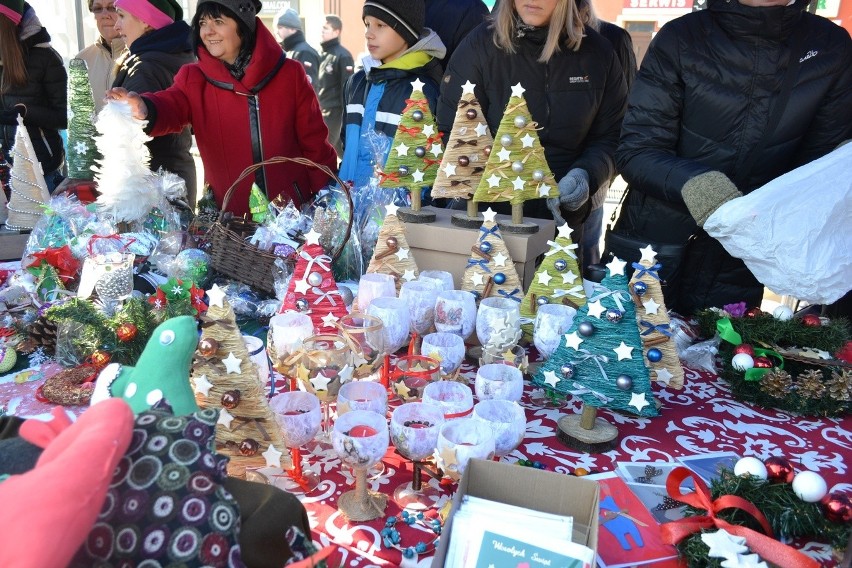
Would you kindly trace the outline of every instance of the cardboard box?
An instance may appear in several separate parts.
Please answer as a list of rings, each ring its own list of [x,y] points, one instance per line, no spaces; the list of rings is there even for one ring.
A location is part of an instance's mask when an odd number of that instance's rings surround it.
[[[439,545],[433,558],[432,568],[445,568],[445,560],[451,536],[453,515],[458,508],[464,494],[544,512],[574,517],[572,541],[597,551],[599,503],[599,487],[596,482],[563,474],[518,466],[513,464],[474,459],[469,462],[453,499],[452,510],[445,523]]]
[[[453,274],[456,288],[461,288],[462,279],[468,260],[471,256],[471,249],[477,241],[479,233],[478,229],[469,229],[457,227],[451,223],[451,216],[461,211],[424,207],[436,214],[436,221],[432,223],[404,223],[405,235],[419,270],[447,270]],[[528,288],[535,273],[537,258],[549,249],[546,241],[554,239],[556,230],[554,220],[525,218],[524,221],[534,223],[539,226],[539,231],[529,235],[519,235],[501,231],[502,236],[522,283],[524,290]],[[497,221],[509,221],[511,216],[497,215]]]
[[[0,228],[0,260],[17,260],[21,258],[29,238],[29,232],[24,232],[13,230],[8,230],[4,228]]]

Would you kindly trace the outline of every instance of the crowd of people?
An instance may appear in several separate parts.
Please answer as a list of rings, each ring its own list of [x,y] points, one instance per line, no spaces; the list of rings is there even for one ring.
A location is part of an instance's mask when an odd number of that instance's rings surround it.
[[[830,151],[852,136],[852,42],[846,30],[806,10],[807,0],[708,0],[706,8],[680,17],[663,26],[652,41],[638,73],[629,33],[596,17],[591,0],[502,0],[490,12],[481,0],[367,0],[362,4],[366,55],[356,62],[340,41],[343,22],[335,15],[326,16],[319,53],[307,43],[300,14],[289,8],[274,20],[278,38],[258,18],[261,0],[202,0],[188,26],[176,0],[89,0],[100,37],[78,55],[88,63],[94,93],[106,91],[106,99],[129,102],[135,116],[148,121],[152,165],[173,171],[185,179],[193,203],[196,185],[189,149],[192,131],[204,166],[205,180],[220,206],[227,190],[246,167],[275,156],[303,157],[335,170],[358,191],[386,156],[376,155],[373,135],[393,136],[415,79],[420,81],[441,133],[450,133],[463,82],[471,81],[492,134],[496,131],[513,85],[521,83],[550,167],[558,181],[559,198],[534,200],[525,205],[525,215],[566,221],[573,229],[583,266],[599,261],[603,196],[618,173],[629,185],[614,232],[640,245],[678,250],[667,268],[666,304],[682,312],[739,301],[758,306],[763,288],[744,266],[702,230],[702,222],[720,205]],[[59,133],[66,123],[65,72],[32,8],[21,0],[0,0],[0,55],[2,59],[2,145],[8,154],[18,117],[22,115],[51,189],[61,177],[63,150]],[[298,205],[308,202],[327,181],[324,175],[286,163],[262,168],[239,185],[228,206],[236,215],[247,213],[250,186],[255,182],[271,199],[282,193]]]

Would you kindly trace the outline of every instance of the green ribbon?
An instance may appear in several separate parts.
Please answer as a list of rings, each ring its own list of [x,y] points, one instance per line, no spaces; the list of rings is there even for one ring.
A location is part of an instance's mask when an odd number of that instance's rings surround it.
[[[752,368],[745,371],[744,377],[746,381],[760,381],[764,375],[770,372],[776,368],[784,370],[784,358],[777,352],[770,349],[758,348],[754,348],[755,356],[764,356],[768,358],[776,358],[779,363],[772,368]],[[729,318],[723,318],[717,321],[717,331],[721,339],[736,346],[743,343],[742,337],[733,327],[732,323]]]

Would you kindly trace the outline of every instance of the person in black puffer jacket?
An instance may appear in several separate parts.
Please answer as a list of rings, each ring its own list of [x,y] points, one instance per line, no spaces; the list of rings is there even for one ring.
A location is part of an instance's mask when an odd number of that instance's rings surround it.
[[[1,0],[0,5],[0,58],[4,62],[0,67],[0,141],[5,158],[9,159],[10,151],[14,144],[18,115],[22,116],[38,160],[41,164],[48,190],[52,192],[63,177],[60,171],[64,164],[65,154],[59,131],[67,127],[67,76],[61,57],[50,45],[50,37],[47,31],[41,24],[33,9],[21,0]]]
[[[615,174],[613,154],[617,145],[620,125],[626,106],[626,87],[621,67],[609,42],[591,28],[584,28],[574,0],[560,0],[546,19],[522,5],[519,13],[514,2],[501,2],[491,21],[482,24],[471,32],[456,50],[445,73],[436,116],[440,132],[450,133],[465,81],[476,84],[474,92],[481,105],[483,114],[493,135],[497,130],[514,85],[520,83],[533,120],[538,124],[538,133],[549,166],[559,184],[560,199],[535,199],[524,203],[524,216],[539,218],[562,218],[575,230],[571,238],[576,242],[582,241],[582,224],[590,210],[590,197]],[[507,203],[489,204],[499,212],[508,212]]]
[[[438,34],[446,48],[446,54],[441,61],[442,69],[446,66],[456,48],[467,34],[483,22],[489,13],[488,6],[481,0],[425,0],[425,26]]]
[[[698,309],[744,301],[751,307],[760,306],[763,288],[741,260],[731,257],[716,240],[708,236],[700,226],[712,210],[726,200],[744,194],[793,169],[826,154],[852,135],[852,41],[847,31],[825,19],[806,12],[807,0],[759,2],[755,0],[709,0],[707,10],[687,14],[665,25],[652,41],[632,90],[616,157],[618,169],[630,186],[615,230],[654,243],[688,244],[680,267],[668,267],[668,284],[664,289],[666,306],[688,316]],[[788,61],[799,65],[788,99],[775,124],[768,124],[782,88]]]
[[[176,0],[117,0],[115,4],[119,16],[115,26],[127,43],[127,50],[117,62],[118,68],[113,86],[141,93],[159,91],[167,88],[173,84],[175,75],[182,66],[195,61],[190,38],[190,27],[182,20],[183,12]],[[195,163],[190,153],[192,138],[191,130],[187,126],[180,133],[157,136],[147,143],[151,156],[150,169],[155,172],[160,168],[178,175],[187,183],[187,205],[193,210],[196,202],[197,184]]]

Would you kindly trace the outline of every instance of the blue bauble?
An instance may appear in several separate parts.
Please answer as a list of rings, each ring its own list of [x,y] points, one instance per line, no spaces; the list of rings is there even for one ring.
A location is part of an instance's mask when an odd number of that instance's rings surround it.
[[[559,259],[555,261],[554,266],[555,270],[559,272],[564,272],[567,268],[568,267],[567,263],[568,262],[563,259]]]
[[[647,357],[650,362],[658,362],[662,359],[663,355],[659,349],[655,348],[650,348],[647,353]]]
[[[494,282],[498,285],[502,285],[506,282],[506,278],[505,274],[501,273],[496,273],[493,278]]]
[[[635,282],[633,286],[634,286],[634,291],[636,295],[640,297],[644,295],[647,291],[647,284],[643,282],[639,281],[641,282]]]
[[[578,333],[585,337],[589,337],[593,335],[595,331],[594,325],[591,322],[585,321],[578,324]]]
[[[613,308],[606,310],[605,316],[608,321],[612,323],[618,323],[622,320],[623,316],[623,312],[617,309]]]
[[[490,242],[486,241],[484,241],[479,244],[480,251],[487,254],[488,253],[492,250],[492,246]]]

